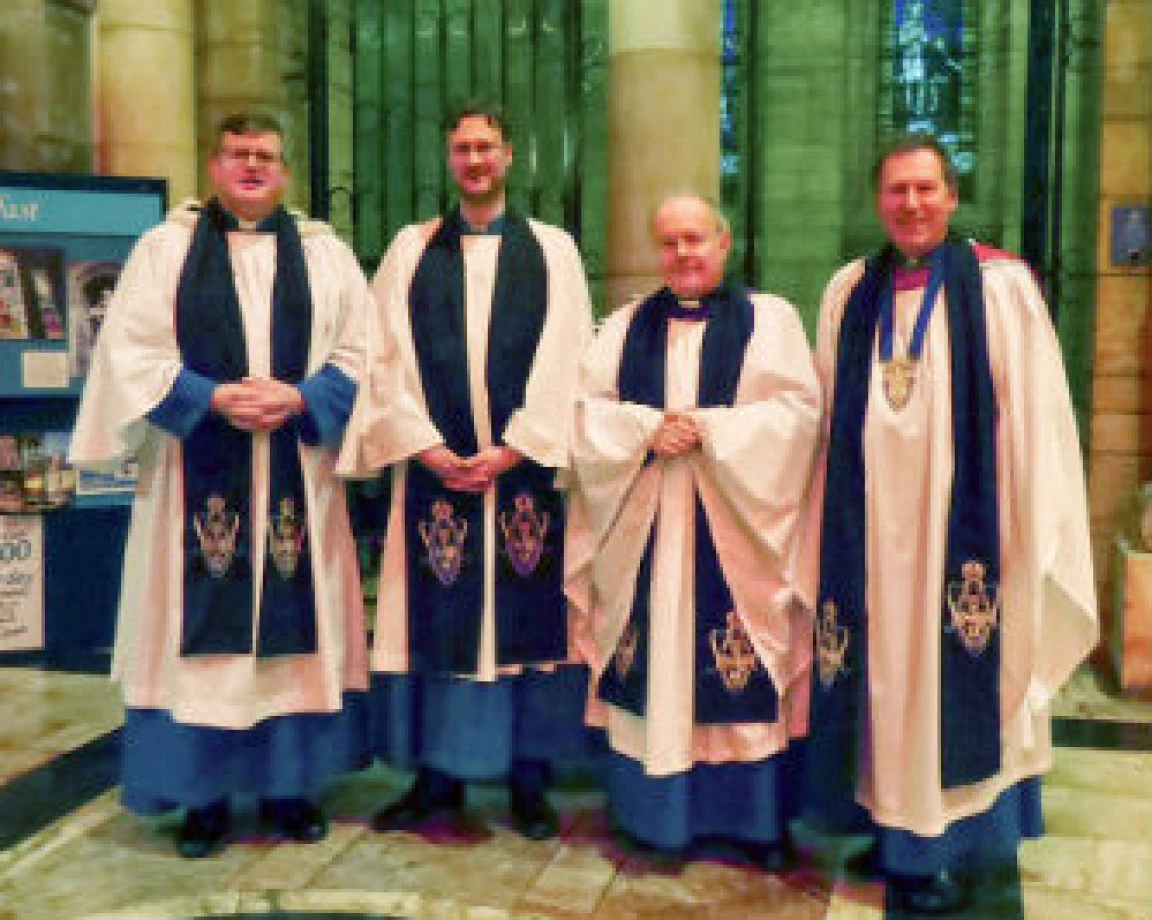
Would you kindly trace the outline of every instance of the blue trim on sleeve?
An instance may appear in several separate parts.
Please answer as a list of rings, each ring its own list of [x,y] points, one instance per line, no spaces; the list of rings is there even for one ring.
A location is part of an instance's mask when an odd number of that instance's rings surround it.
[[[306,444],[333,447],[338,446],[351,413],[357,392],[357,384],[338,368],[331,364],[325,364],[318,372],[297,385],[304,399],[306,406],[305,412],[296,420],[300,439]]]
[[[161,402],[147,414],[148,421],[178,438],[183,439],[189,436],[209,410],[213,391],[216,385],[215,381],[185,367],[180,372],[172,386]]]

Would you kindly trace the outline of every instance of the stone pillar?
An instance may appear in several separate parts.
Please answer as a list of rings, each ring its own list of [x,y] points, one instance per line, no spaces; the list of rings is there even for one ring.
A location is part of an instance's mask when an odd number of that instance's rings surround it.
[[[222,118],[235,112],[258,112],[275,116],[283,126],[286,155],[294,177],[288,203],[293,207],[308,208],[308,184],[307,65],[307,6],[302,0],[201,0],[197,5],[198,158],[202,193],[210,188],[205,167],[213,148],[217,126]]]
[[[664,193],[690,188],[718,198],[720,186],[720,47],[721,9],[719,0],[612,0],[610,8],[608,295],[611,310],[632,297],[651,290],[660,283],[659,263],[649,232],[650,211]]]
[[[353,234],[354,156],[355,133],[354,128],[354,92],[352,38],[353,14],[351,0],[328,0],[326,8],[328,17],[329,107],[328,131],[329,141],[329,221],[337,233],[351,243]]]
[[[94,0],[3,0],[0,11],[0,169],[59,172],[89,172],[92,163],[91,134],[90,20]]]
[[[97,13],[97,171],[111,175],[161,177],[168,179],[170,204],[196,195],[196,131],[193,14],[193,0],[101,0]]]
[[[1146,683],[1152,677],[1152,597],[1129,591],[1127,602],[1114,609],[1113,598],[1141,574],[1124,571],[1134,564],[1148,566],[1132,555],[1115,567],[1110,562],[1117,533],[1125,529],[1139,485],[1152,477],[1152,266],[1112,263],[1113,207],[1152,204],[1152,0],[1109,0],[1106,6],[1101,133],[1095,329],[1089,492],[1097,577],[1104,627],[1121,681],[1128,686],[1132,674],[1142,674]],[[1113,572],[1120,571],[1114,585]]]

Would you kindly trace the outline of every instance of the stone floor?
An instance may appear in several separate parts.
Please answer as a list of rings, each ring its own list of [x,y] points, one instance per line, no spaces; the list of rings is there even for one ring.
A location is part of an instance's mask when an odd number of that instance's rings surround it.
[[[364,817],[407,784],[407,777],[380,767],[348,778],[329,790],[324,804],[335,820],[329,838],[313,846],[282,844],[263,836],[252,814],[238,815],[238,841],[206,861],[182,861],[172,850],[172,820],[144,821],[121,810],[114,784],[120,707],[113,687],[103,675],[12,665],[0,668],[0,694],[6,713],[0,733],[0,918],[187,918],[212,916],[466,918],[595,918],[857,920],[898,915],[886,908],[883,883],[816,863],[813,850],[797,868],[781,875],[764,874],[731,854],[713,853],[683,864],[654,865],[622,852],[607,833],[599,791],[577,782],[557,790],[564,821],[560,839],[543,843],[526,842],[509,829],[503,817],[503,795],[497,787],[473,787],[466,824],[434,826],[423,834],[373,834]],[[1044,783],[1047,836],[1022,847],[1017,865],[979,892],[966,916],[1031,920],[1148,920],[1152,912],[1152,703],[1115,698],[1093,673],[1080,672],[1059,700],[1056,714],[1057,764]]]

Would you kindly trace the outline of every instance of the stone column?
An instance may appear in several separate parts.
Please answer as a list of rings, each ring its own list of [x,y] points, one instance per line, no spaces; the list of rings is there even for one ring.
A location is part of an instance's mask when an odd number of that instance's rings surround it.
[[[193,0],[102,0],[97,10],[97,171],[112,175],[162,177],[169,181],[169,202],[175,204],[196,194],[196,128],[193,22]]]
[[[1112,261],[1113,207],[1148,205],[1152,196],[1152,0],[1110,0],[1106,5],[1104,44],[1095,325],[1089,475],[1089,498],[1103,630],[1122,688],[1152,689],[1152,596],[1137,589],[1152,582],[1152,553],[1116,554],[1116,536],[1123,531],[1135,537],[1132,509],[1139,486],[1152,476],[1152,267]]]
[[[660,284],[658,257],[650,237],[649,220],[651,209],[666,192],[691,189],[718,198],[720,186],[720,47],[721,9],[719,0],[612,0],[610,7],[608,297],[610,309]]]
[[[94,0],[4,0],[0,5],[0,169],[59,172],[89,172],[92,159],[91,138],[90,19]]]
[[[197,64],[199,164],[202,190],[209,188],[205,168],[215,140],[216,129],[221,118],[236,112],[261,112],[278,118],[283,128],[286,154],[294,179],[288,202],[291,206],[308,209],[308,136],[306,88],[307,8],[301,0],[200,0],[197,8]]]

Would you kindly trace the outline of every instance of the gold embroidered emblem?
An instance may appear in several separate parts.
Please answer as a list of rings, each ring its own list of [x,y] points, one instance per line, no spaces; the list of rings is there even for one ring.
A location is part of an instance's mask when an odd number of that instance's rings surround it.
[[[830,689],[837,676],[846,671],[846,655],[850,641],[850,635],[847,628],[839,625],[836,604],[832,601],[825,601],[815,622],[816,658],[818,679],[825,690]]]
[[[538,513],[535,508],[533,496],[525,491],[514,496],[514,512],[501,512],[500,525],[505,541],[505,552],[515,572],[521,577],[531,576],[542,558],[550,522],[549,514],[545,511]]]
[[[235,556],[236,542],[241,518],[237,512],[228,509],[224,497],[218,494],[210,494],[206,501],[204,511],[193,514],[193,522],[201,552],[209,575],[214,578],[221,578],[226,574]]]
[[[303,546],[306,529],[304,517],[297,510],[295,500],[289,496],[280,499],[278,514],[270,515],[268,539],[269,551],[276,569],[281,578],[288,579],[295,573]]]
[[[961,582],[950,582],[947,589],[947,599],[951,621],[951,631],[957,634],[965,649],[973,656],[981,655],[987,647],[998,620],[999,604],[994,587],[990,592],[986,582],[987,565],[978,560],[968,560],[961,565]]]
[[[725,629],[712,629],[708,635],[715,665],[726,690],[732,693],[744,691],[752,674],[759,665],[755,650],[737,613],[733,610],[727,613]]]
[[[426,550],[426,559],[436,578],[445,586],[452,585],[461,572],[468,527],[467,521],[455,519],[453,505],[446,498],[437,498],[431,505],[431,520],[417,521],[417,528]]]
[[[622,680],[626,678],[633,665],[638,645],[638,634],[634,623],[629,622],[619,640],[614,655],[614,666],[617,676]]]
[[[899,411],[905,408],[909,401],[916,377],[916,361],[907,357],[894,357],[882,363],[883,390],[888,403],[894,410]]]

